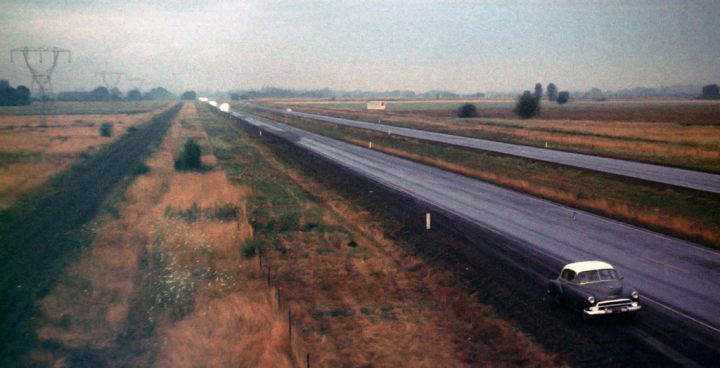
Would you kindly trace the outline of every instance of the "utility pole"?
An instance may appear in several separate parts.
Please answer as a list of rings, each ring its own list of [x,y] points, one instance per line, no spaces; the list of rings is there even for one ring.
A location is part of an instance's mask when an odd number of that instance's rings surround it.
[[[61,54],[68,53],[68,63],[71,63],[71,51],[56,47],[25,47],[11,50],[11,63],[14,63],[14,55],[16,52],[22,54],[26,64],[32,75],[32,80],[31,91],[35,92],[41,102],[42,109],[41,118],[41,126],[47,125],[46,118],[49,107],[46,103],[54,101],[54,96],[52,88],[52,73],[57,65]],[[39,64],[43,64],[43,55],[51,53],[51,65],[45,69],[41,69]],[[37,54],[37,59],[32,57]]]

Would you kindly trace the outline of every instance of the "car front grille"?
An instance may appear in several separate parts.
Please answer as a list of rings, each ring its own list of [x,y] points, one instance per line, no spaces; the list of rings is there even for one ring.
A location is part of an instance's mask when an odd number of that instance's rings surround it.
[[[611,309],[623,307],[627,307],[631,306],[632,302],[630,299],[614,299],[616,300],[611,300],[599,302],[597,303],[597,307],[600,309]]]

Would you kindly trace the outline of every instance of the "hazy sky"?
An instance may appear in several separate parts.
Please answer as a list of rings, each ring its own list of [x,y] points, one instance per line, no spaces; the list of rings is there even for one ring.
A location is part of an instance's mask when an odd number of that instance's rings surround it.
[[[246,89],[270,86],[299,89],[386,90],[405,89],[422,92],[432,89],[444,89],[463,93],[531,89],[535,83],[555,83],[561,90],[614,89],[667,85],[720,83],[720,0],[509,0],[447,1],[295,0],[123,0],[0,0],[0,79],[9,79],[12,86],[31,84],[30,74],[18,53],[11,64],[9,50],[29,46],[53,46],[72,50],[72,64],[64,54],[53,74],[54,91],[88,90],[102,84],[95,72],[120,71],[145,82],[143,90],[160,85],[172,91]],[[132,88],[127,79],[119,84],[122,92]]]

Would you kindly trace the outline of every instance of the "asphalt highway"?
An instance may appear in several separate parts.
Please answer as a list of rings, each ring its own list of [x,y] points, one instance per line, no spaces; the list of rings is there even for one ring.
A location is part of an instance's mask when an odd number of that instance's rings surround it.
[[[536,254],[538,259],[551,263],[559,271],[564,264],[583,260],[602,260],[614,265],[620,275],[641,293],[641,304],[662,316],[661,320],[673,320],[706,336],[715,344],[720,341],[720,253],[695,244],[652,232],[438,169],[305,131],[274,121],[240,111],[232,110],[228,113],[265,132],[285,139],[297,146],[324,157],[382,185],[426,203],[440,211],[465,220],[469,223],[514,240],[523,247],[522,252]],[[640,329],[635,335],[652,340],[652,336],[642,337],[645,332]],[[692,365],[681,358],[682,365]],[[545,279],[550,275],[536,275]]]
[[[499,142],[392,126],[353,120],[286,110],[257,105],[251,105],[255,108],[293,116],[306,118],[385,133],[481,150],[570,166],[585,169],[628,177],[681,187],[720,194],[720,175],[689,170],[616,159],[595,156]]]

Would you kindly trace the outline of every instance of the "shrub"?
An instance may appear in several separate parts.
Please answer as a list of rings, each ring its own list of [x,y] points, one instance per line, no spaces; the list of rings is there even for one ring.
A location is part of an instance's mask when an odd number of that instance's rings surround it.
[[[191,139],[188,139],[184,145],[184,149],[180,156],[175,160],[174,164],[175,170],[182,171],[186,171],[201,170],[201,150],[200,146]]]
[[[140,163],[135,164],[132,169],[132,175],[135,176],[141,175],[150,172],[150,168],[144,163],[142,162],[138,162]]]
[[[113,123],[106,122],[101,124],[100,131],[101,136],[106,137],[112,137],[113,133]]]
[[[237,219],[240,209],[233,204],[229,203],[223,206],[216,206],[214,210],[214,217],[219,220],[223,220],[228,221]]]
[[[298,230],[299,226],[300,215],[297,213],[286,213],[281,215],[279,223],[279,231],[283,232],[292,231]]]
[[[518,99],[514,110],[519,116],[524,118],[529,119],[539,114],[540,108],[540,103],[538,98],[530,93],[529,91],[525,91]]]
[[[257,253],[261,255],[265,253],[266,244],[262,240],[255,238],[249,240],[244,244],[242,245],[241,249],[241,253],[243,257],[248,258],[253,258]]]
[[[556,101],[557,103],[561,105],[567,103],[569,100],[569,92],[567,91],[560,91],[558,95]]]
[[[457,113],[459,118],[466,118],[477,117],[478,115],[476,106],[472,104],[464,104],[458,109]]]

